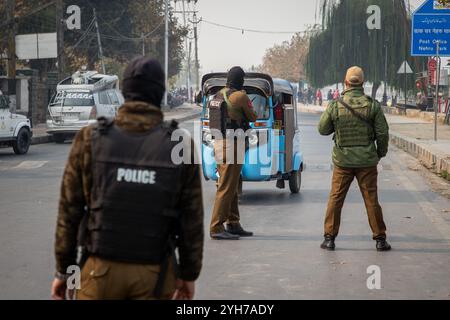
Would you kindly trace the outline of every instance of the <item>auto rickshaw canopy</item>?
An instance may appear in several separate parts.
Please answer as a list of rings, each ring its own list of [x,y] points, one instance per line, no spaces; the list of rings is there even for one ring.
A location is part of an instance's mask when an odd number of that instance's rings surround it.
[[[266,74],[258,73],[246,73],[244,87],[250,87],[259,89],[261,91],[268,97],[272,96],[274,92],[274,83],[272,77]],[[204,76],[202,82],[203,93],[205,96],[218,91],[226,86],[227,78],[227,73],[212,73]]]
[[[274,92],[276,93],[280,93],[287,94],[293,96],[295,96],[295,90],[294,88],[289,81],[282,79],[273,79],[274,87]]]

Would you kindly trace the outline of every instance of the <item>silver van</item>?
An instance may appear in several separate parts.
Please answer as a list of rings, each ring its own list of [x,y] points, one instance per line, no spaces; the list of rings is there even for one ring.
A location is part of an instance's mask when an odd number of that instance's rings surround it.
[[[57,87],[57,92],[51,101],[48,107],[47,122],[47,133],[53,135],[55,143],[63,143],[67,138],[71,137],[84,127],[95,123],[99,117],[114,118],[120,106],[124,103],[124,99],[119,89],[119,80],[117,76],[100,74],[94,71],[82,71],[75,74],[59,83]]]

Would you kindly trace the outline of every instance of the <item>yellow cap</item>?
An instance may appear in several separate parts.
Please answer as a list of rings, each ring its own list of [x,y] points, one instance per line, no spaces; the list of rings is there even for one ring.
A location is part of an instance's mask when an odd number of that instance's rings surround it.
[[[361,68],[357,66],[353,66],[347,70],[347,74],[346,75],[345,80],[348,84],[355,85],[362,85],[364,82],[364,72]]]

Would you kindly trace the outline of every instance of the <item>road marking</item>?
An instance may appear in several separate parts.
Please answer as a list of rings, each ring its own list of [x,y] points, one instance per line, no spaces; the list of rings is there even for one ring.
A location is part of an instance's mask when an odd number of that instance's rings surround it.
[[[18,165],[12,168],[13,169],[27,170],[36,169],[43,167],[48,161],[23,161]]]

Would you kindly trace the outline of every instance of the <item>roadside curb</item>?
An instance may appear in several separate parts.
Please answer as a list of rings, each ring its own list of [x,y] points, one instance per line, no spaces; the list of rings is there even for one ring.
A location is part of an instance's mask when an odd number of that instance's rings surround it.
[[[49,143],[53,142],[53,137],[50,135],[46,135],[42,136],[37,136],[32,138],[32,142],[31,145],[36,145]]]
[[[53,137],[50,135],[45,135],[41,136],[33,136],[31,145],[36,145],[50,143],[54,142]],[[201,115],[201,112],[197,112],[194,114],[189,115],[181,118],[171,118],[167,120],[171,121],[169,120],[174,120],[178,122],[179,123],[185,122],[190,120],[195,119]]]
[[[424,121],[431,123],[434,122],[435,116],[434,112],[427,112],[419,110],[413,109],[404,109],[393,107],[382,106],[382,108],[385,114],[400,116],[404,116],[410,119],[416,119]],[[438,124],[443,125],[445,124],[445,114],[438,114]]]
[[[299,107],[299,111],[302,112],[306,113],[321,114],[325,111],[313,108],[303,107]]]
[[[199,112],[180,118],[170,118],[169,121],[172,120],[174,120],[178,122],[178,123],[182,123],[190,120],[198,118],[200,115],[201,117],[202,112],[199,111]]]
[[[433,149],[433,143],[429,143],[427,144],[419,142],[417,139],[407,137],[400,134],[394,131],[390,131],[390,141],[399,148],[413,156],[417,159],[422,162],[423,165],[429,169],[434,171],[439,174],[450,173],[450,155],[438,151]]]

